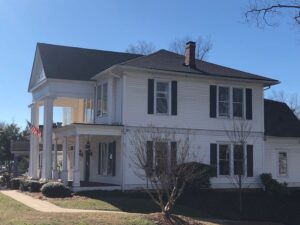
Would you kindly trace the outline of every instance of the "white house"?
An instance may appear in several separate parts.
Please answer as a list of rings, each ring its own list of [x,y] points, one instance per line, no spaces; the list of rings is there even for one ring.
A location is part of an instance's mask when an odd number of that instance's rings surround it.
[[[235,170],[236,152],[241,151],[247,158],[245,165],[246,183],[256,188],[259,184],[259,174],[270,171],[273,176],[292,185],[299,185],[300,177],[297,172],[298,164],[297,159],[300,159],[300,123],[296,118],[292,123],[295,128],[292,133],[288,133],[289,125],[279,128],[280,132],[275,135],[265,125],[265,118],[269,116],[263,106],[277,104],[290,112],[286,105],[274,102],[264,101],[264,88],[280,83],[276,80],[244,72],[195,59],[195,42],[188,42],[186,46],[186,55],[182,56],[165,50],[161,50],[147,56],[125,53],[86,49],[37,43],[36,51],[28,91],[32,93],[31,116],[32,124],[36,126],[43,124],[43,132],[42,139],[32,135],[30,142],[30,162],[29,175],[34,179],[57,179],[57,145],[62,145],[63,159],[61,177],[65,182],[72,181],[74,190],[86,190],[95,188],[118,189],[134,189],[144,185],[144,181],[136,176],[130,162],[131,147],[129,139],[134,130],[153,126],[163,129],[175,130],[179,134],[184,134],[188,131],[192,134],[193,150],[197,155],[197,160],[215,166],[216,175],[211,181],[214,188],[224,188],[233,186],[227,176],[233,175]],[[232,129],[235,120],[244,120],[251,125],[251,133],[245,145],[241,147],[230,144],[227,132]],[[63,113],[62,126],[53,126],[53,107],[63,107]],[[43,108],[43,122],[39,119]],[[271,122],[272,129],[278,125]],[[272,116],[276,115],[276,111],[271,111]],[[38,150],[41,143],[42,149]]]

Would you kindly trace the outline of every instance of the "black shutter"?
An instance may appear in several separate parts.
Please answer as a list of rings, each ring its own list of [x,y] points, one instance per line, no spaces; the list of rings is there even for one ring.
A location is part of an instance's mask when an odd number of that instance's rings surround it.
[[[247,145],[247,176],[249,177],[253,177],[253,145]]]
[[[252,89],[246,89],[246,119],[248,120],[252,120]]]
[[[148,79],[148,114],[153,114],[154,112],[154,79]]]
[[[171,114],[173,115],[177,115],[177,81],[172,81],[171,86]]]
[[[212,176],[215,177],[217,176],[217,144],[210,144],[210,164],[212,168]]]
[[[112,144],[112,175],[115,176],[116,174],[116,144],[115,140]]]
[[[152,175],[153,167],[153,157],[154,159],[153,152],[153,142],[151,141],[147,141],[146,152],[147,150],[146,155],[147,159],[146,160],[146,176],[148,177]]]
[[[210,117],[212,118],[216,118],[216,113],[217,97],[217,87],[214,85],[210,85]]]
[[[99,143],[98,158],[98,172],[99,176],[100,174],[101,170],[100,172],[101,164],[101,143]]]
[[[171,147],[170,160],[171,168],[174,168],[176,166],[177,162],[177,143],[175,142],[171,142]]]

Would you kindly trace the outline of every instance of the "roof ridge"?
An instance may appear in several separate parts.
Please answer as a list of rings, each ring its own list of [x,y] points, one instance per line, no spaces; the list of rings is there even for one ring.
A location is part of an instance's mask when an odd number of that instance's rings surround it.
[[[46,46],[53,46],[65,48],[85,50],[100,52],[114,53],[123,54],[132,55],[141,56],[143,55],[139,54],[124,52],[115,51],[105,50],[99,49],[87,48],[72,46],[61,45],[57,44],[45,43],[41,42],[37,42],[37,46],[43,45]]]

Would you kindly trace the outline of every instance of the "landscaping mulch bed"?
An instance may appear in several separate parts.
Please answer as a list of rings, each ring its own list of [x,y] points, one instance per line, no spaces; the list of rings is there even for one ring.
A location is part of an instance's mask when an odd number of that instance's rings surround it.
[[[162,213],[152,213],[148,215],[147,214],[146,218],[152,221],[157,225],[208,225],[193,219],[192,218],[179,215],[171,215],[171,217],[170,218],[166,218]]]

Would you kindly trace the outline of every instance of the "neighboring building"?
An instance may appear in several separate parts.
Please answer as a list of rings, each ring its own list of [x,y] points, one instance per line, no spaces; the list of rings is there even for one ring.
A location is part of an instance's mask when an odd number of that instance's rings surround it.
[[[13,156],[13,160],[14,162],[13,166],[13,170],[17,172],[27,172],[26,164],[27,164],[26,161],[29,161],[30,145],[30,144],[29,140],[21,140],[23,141],[15,140],[17,141],[11,140],[10,143],[10,151]],[[20,163],[24,164],[20,167],[24,167],[25,168],[20,168],[19,166],[19,162]]]
[[[277,80],[244,72],[195,59],[195,43],[189,42],[186,47],[186,55],[182,56],[165,50],[161,50],[147,56],[125,53],[86,49],[37,43],[37,46],[28,90],[32,93],[31,120],[35,126],[39,126],[39,107],[44,106],[43,139],[31,136],[30,163],[29,173],[32,178],[57,179],[58,173],[56,168],[57,160],[57,145],[61,143],[63,150],[63,169],[60,177],[66,182],[72,181],[74,190],[89,189],[82,187],[89,182],[111,184],[107,189],[135,189],[144,185],[144,181],[137,177],[130,162],[130,136],[134,130],[152,126],[174,130],[180,134],[192,131],[193,139],[192,145],[202,162],[215,165],[216,175],[211,181],[213,187],[218,188],[233,187],[227,176],[234,173],[236,147],[229,142],[226,131],[233,129],[233,120],[246,120],[251,126],[251,134],[242,150],[247,157],[247,164],[245,169],[246,183],[254,188],[260,185],[259,175],[275,164],[284,162],[276,160],[266,159],[268,151],[274,151],[268,141],[271,137],[268,125],[265,137],[264,98],[264,88],[279,84]],[[53,110],[55,106],[64,108],[62,127],[53,128]],[[292,137],[296,142],[293,146],[300,151],[299,138]],[[39,143],[43,143],[43,150],[39,152]],[[271,170],[274,176],[277,171]],[[39,169],[39,154],[41,160]],[[286,158],[282,154],[279,158]],[[269,146],[271,150],[265,150]]]

